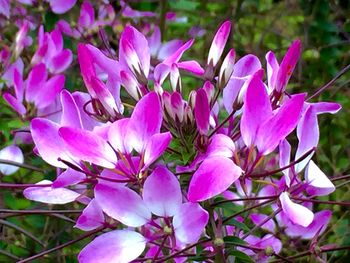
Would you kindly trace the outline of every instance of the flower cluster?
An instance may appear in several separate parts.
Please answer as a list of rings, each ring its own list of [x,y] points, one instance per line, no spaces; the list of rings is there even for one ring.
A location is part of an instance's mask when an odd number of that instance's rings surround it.
[[[29,23],[23,23],[17,35],[15,54],[6,55],[4,50],[1,57],[8,63],[3,75],[6,87],[2,97],[22,119],[30,121],[30,134],[35,146],[35,152],[46,162],[57,169],[57,177],[54,181],[44,180],[22,191],[26,199],[49,204],[81,203],[85,207],[77,219],[75,227],[85,231],[103,232],[80,251],[78,258],[79,262],[121,262],[142,261],[163,262],[171,258],[177,262],[209,260],[215,258],[224,262],[236,252],[247,254],[258,262],[263,262],[280,253],[290,238],[313,239],[317,244],[317,238],[326,228],[331,216],[331,210],[313,211],[314,197],[332,194],[336,187],[311,159],[319,141],[318,114],[339,112],[341,105],[329,102],[310,102],[306,93],[290,94],[286,89],[301,53],[300,40],[293,41],[280,63],[271,50],[266,55],[266,72],[257,56],[248,53],[236,61],[235,49],[230,49],[224,57],[225,47],[231,32],[231,23],[227,20],[218,29],[210,47],[206,63],[185,59],[195,40],[162,42],[159,27],[154,27],[153,32],[147,36],[131,25],[126,26],[120,36],[118,54],[108,46],[102,50],[91,44],[80,43],[76,49],[81,75],[87,92],[65,90],[65,72],[73,60],[72,50],[64,48],[62,33],[79,39],[81,32],[98,31],[101,25],[115,23],[112,10],[106,3],[96,19],[92,5],[85,1],[81,8],[78,26],[73,28],[64,20],[59,21],[57,29],[45,33],[43,26],[39,28],[37,49],[31,60],[30,69],[26,75],[20,53],[31,42],[27,36]],[[23,155],[17,146],[9,146],[0,152],[0,158],[23,163]],[[73,7],[76,1],[48,1],[54,13],[63,13]],[[155,13],[136,11],[122,2],[124,17],[155,16]],[[192,77],[200,87],[184,87],[182,79],[184,75]],[[11,174],[17,170],[9,164],[1,164],[0,169],[2,174]],[[9,1],[4,1],[0,13],[9,16]],[[298,143],[295,150],[288,141],[293,138],[295,130]]]

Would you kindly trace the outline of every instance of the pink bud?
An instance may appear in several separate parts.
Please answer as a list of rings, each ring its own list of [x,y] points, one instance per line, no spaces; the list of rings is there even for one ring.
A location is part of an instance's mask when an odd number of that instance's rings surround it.
[[[230,21],[225,21],[220,27],[217,32],[214,38],[211,46],[209,52],[207,63],[208,65],[211,64],[215,67],[221,56],[229,36],[231,28],[231,24]]]
[[[219,88],[221,88],[225,87],[225,86],[229,80],[232,74],[234,69],[235,59],[235,50],[233,49],[231,49],[228,53],[223,62],[220,69],[218,83]]]
[[[137,101],[140,99],[139,89],[138,88],[138,84],[134,77],[129,74],[129,73],[125,71],[121,71],[120,74],[122,84],[125,88],[128,93]]]

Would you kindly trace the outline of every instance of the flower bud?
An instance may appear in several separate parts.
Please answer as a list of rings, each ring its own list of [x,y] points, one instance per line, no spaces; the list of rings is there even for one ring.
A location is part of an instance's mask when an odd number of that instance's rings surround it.
[[[211,45],[209,52],[207,63],[208,65],[213,64],[211,65],[215,67],[219,60],[221,56],[229,36],[231,28],[231,24],[230,21],[226,21],[221,25],[216,34]]]
[[[223,62],[220,69],[218,81],[218,85],[219,89],[223,89],[225,87],[229,80],[233,72],[234,68],[235,57],[235,53],[234,49],[231,49],[228,53]]]

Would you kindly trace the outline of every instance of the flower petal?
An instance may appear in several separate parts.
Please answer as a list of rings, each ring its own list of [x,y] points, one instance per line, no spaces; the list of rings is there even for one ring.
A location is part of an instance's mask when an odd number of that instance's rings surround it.
[[[5,92],[3,95],[4,100],[8,103],[10,107],[15,110],[18,114],[23,115],[26,113],[26,109],[22,103],[17,99],[10,94]]]
[[[103,225],[105,218],[102,210],[95,199],[92,199],[88,205],[83,211],[82,213],[77,220],[75,227],[85,231],[90,231],[99,227]]]
[[[217,31],[212,42],[209,52],[207,62],[208,66],[210,64],[215,67],[219,60],[225,47],[227,41],[230,34],[231,26],[231,22],[229,21],[225,21],[220,27]]]
[[[64,187],[76,184],[82,181],[86,178],[86,175],[84,173],[80,172],[77,171],[70,168],[68,168],[68,169],[59,175],[53,183],[52,186],[53,188],[57,188]]]
[[[97,184],[95,188],[95,197],[98,203],[104,212],[108,215],[124,224],[128,226],[134,227],[138,227],[143,225],[147,223],[151,218],[151,214],[150,212],[141,198],[137,193],[130,189],[121,185],[113,185],[113,187],[103,184]]]
[[[197,242],[204,229],[207,224],[209,219],[209,215],[207,211],[202,208],[198,203],[186,203],[182,204],[179,210],[175,215],[173,219],[173,223],[175,234],[176,240],[181,244],[191,244]]]
[[[37,95],[34,102],[37,107],[40,108],[44,108],[48,106],[54,102],[56,98],[60,91],[64,88],[65,80],[65,76],[63,75],[55,75],[47,81],[41,90]]]
[[[82,128],[82,123],[79,110],[73,97],[67,90],[63,90],[60,95],[61,99],[62,110],[62,114],[60,124],[63,126],[68,126],[76,128]]]
[[[335,187],[331,181],[328,178],[312,160],[311,159],[305,171],[305,180],[308,186],[306,190],[308,194],[313,195],[319,196],[328,195],[333,192],[335,191]]]
[[[196,97],[194,111],[195,118],[197,126],[197,128],[200,134],[205,135],[208,133],[209,127],[210,109],[209,100],[207,94],[203,88],[200,88],[196,93]]]
[[[52,57],[49,64],[49,68],[51,73],[56,74],[61,73],[67,69],[72,62],[73,60],[73,55],[72,51],[68,49],[64,49],[59,53]]]
[[[80,194],[71,190],[64,188],[53,188],[50,186],[46,187],[42,187],[38,186],[40,187],[32,187],[26,188],[23,192],[24,195],[27,199],[39,202],[50,204],[64,204],[72,202],[76,200],[80,195]],[[38,185],[43,184],[51,184],[52,182],[48,180],[44,180],[37,183]]]
[[[263,214],[258,214],[252,213],[251,215],[250,213],[250,218],[254,224],[255,225],[261,225],[261,229],[262,228],[272,233],[276,232],[275,231],[276,226],[274,221],[272,220],[274,219],[269,219],[267,222],[262,225],[260,224],[268,218],[268,216]]]
[[[152,213],[159,216],[165,217],[174,216],[178,210],[182,202],[182,194],[179,181],[167,168],[163,166],[158,166],[147,178],[144,184],[143,194],[143,198],[147,206]]]
[[[122,263],[126,262],[130,262],[137,258],[144,250],[146,246],[146,239],[140,234],[136,232],[129,230],[115,230],[101,235],[96,238],[86,246],[82,250],[79,254],[78,259],[80,263],[96,263],[101,262],[107,263],[118,262]]]
[[[23,154],[20,148],[14,145],[10,145],[0,150],[0,159],[8,161],[11,161],[19,163],[23,163],[24,159]],[[6,164],[0,164],[0,172],[4,175],[9,175],[14,173],[20,169],[18,168],[20,167]]]
[[[75,4],[77,0],[49,0],[50,5],[53,12],[57,14],[62,14],[66,12],[72,8]]]
[[[167,148],[170,143],[172,137],[170,132],[166,132],[164,133],[154,134],[150,139],[147,144],[145,148],[144,157],[144,165],[143,169],[147,168],[150,165],[160,157]]]
[[[280,194],[279,200],[280,200],[283,211],[293,223],[306,227],[310,225],[314,218],[314,214],[307,208],[299,204],[297,204],[291,201],[288,195],[288,193],[284,192]]]
[[[204,160],[195,173],[194,173],[189,186],[188,195],[188,200],[191,202],[197,202],[206,200],[215,196],[223,192],[235,181],[239,178],[242,172],[241,168],[234,164],[230,159],[222,157],[212,157]]]

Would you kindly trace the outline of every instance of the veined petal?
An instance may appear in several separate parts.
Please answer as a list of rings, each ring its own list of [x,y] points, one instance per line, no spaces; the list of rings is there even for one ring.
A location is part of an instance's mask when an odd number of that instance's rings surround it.
[[[85,231],[90,231],[99,227],[103,225],[105,218],[102,210],[95,199],[92,199],[88,205],[83,211],[82,213],[77,220],[75,227]]]
[[[172,137],[170,132],[164,132],[166,133],[162,133],[154,134],[149,140],[145,148],[144,155],[144,165],[143,169],[145,169],[160,157],[167,148],[171,141]]]
[[[57,160],[60,158],[64,160],[70,160],[71,158],[67,155],[65,151],[64,142],[58,133],[59,126],[55,123],[49,120],[40,118],[32,119],[31,126],[31,134],[34,141],[36,147],[39,153],[43,160],[52,165],[58,167],[62,168],[66,168],[66,165],[62,162]]]
[[[296,126],[299,120],[301,114],[305,96],[307,94],[303,93],[292,96],[292,98],[285,102],[274,116],[259,126],[256,144],[259,151],[261,153],[264,155],[271,153],[277,146],[281,140],[282,140],[292,132]]]
[[[250,80],[248,84],[246,94],[244,100],[243,112],[240,124],[242,138],[246,146],[250,146],[255,144],[255,141],[259,139],[257,135],[259,126],[273,116],[272,109],[269,97],[262,81],[260,78],[259,74],[254,74]]]
[[[107,263],[118,262],[123,263],[130,262],[137,258],[144,250],[146,246],[146,239],[140,234],[136,232],[129,230],[115,230],[101,235],[96,238],[86,246],[82,250],[79,254],[78,259],[80,263]]]
[[[282,208],[283,211],[293,223],[306,227],[310,225],[314,218],[314,214],[307,208],[299,204],[297,204],[291,201],[287,192],[282,192],[279,198]]]
[[[21,150],[18,146],[12,145],[10,145],[0,150],[0,159],[19,163],[23,163],[24,159],[23,154]],[[20,169],[18,168],[20,167],[6,164],[0,164],[0,172],[4,175],[9,175],[14,173]]]
[[[90,162],[103,167],[113,169],[117,161],[117,157],[115,153],[109,144],[99,136],[89,131],[68,127],[63,127],[59,129],[59,134],[64,141],[67,149],[72,155],[84,161]]]
[[[39,202],[50,204],[64,204],[69,203],[74,201],[81,195],[76,192],[65,188],[53,188],[50,186],[46,187],[42,187],[38,186],[39,187],[32,187],[26,188],[23,192],[23,194],[27,199]],[[43,184],[51,184],[52,182],[48,180],[44,180],[37,183],[38,185]]]
[[[173,219],[173,224],[177,243],[184,244],[191,244],[197,242],[204,229],[207,224],[209,219],[209,215],[207,211],[202,208],[198,203],[185,203],[180,206],[179,211],[175,215]]]
[[[182,203],[182,194],[179,181],[178,180],[173,173],[170,172],[167,168],[163,166],[158,166],[147,178],[144,184],[143,193],[143,198],[146,205],[152,213],[158,216],[167,217],[174,216],[177,212],[179,208]]]
[[[299,59],[301,52],[301,41],[299,40],[295,40],[291,45],[285,55],[280,65],[278,73],[276,79],[276,91],[281,92],[281,93],[284,91],[287,84],[290,78]]]
[[[222,157],[213,157],[204,160],[195,173],[194,173],[189,186],[188,195],[188,200],[191,202],[197,202],[206,200],[215,196],[223,192],[235,181],[239,178],[242,172],[241,168],[234,164],[230,159]]]
[[[138,194],[132,190],[124,186],[120,185],[113,185],[113,187],[103,184],[97,184],[95,187],[95,197],[98,203],[104,212],[108,215],[126,225],[132,227],[138,227],[143,225],[147,223],[151,218],[151,213],[146,206],[144,202]]]
[[[160,102],[158,96],[155,92],[150,92],[139,101],[136,106],[130,118],[128,126],[127,139],[133,147],[137,152],[141,153],[146,145],[151,136],[159,132],[161,127],[162,121],[162,112]]]
[[[306,182],[308,186],[306,190],[310,195],[314,195],[319,196],[328,195],[333,192],[335,191],[335,186],[313,161],[311,159],[305,171],[305,182]]]

